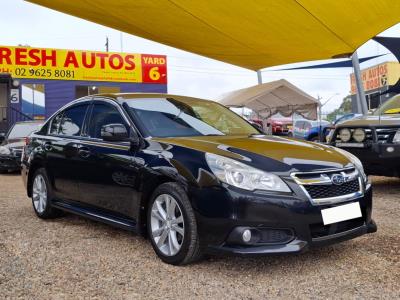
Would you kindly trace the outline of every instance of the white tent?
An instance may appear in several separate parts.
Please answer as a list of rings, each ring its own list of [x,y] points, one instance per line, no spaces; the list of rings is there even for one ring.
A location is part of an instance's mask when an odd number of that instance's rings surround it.
[[[222,104],[229,107],[246,107],[252,110],[259,117],[265,119],[277,113],[279,113],[285,117],[289,117],[295,113],[299,114],[308,119],[317,119],[317,112],[319,103],[318,100],[307,94],[303,91],[287,81],[283,79],[274,81],[234,91],[224,95],[218,101]]]

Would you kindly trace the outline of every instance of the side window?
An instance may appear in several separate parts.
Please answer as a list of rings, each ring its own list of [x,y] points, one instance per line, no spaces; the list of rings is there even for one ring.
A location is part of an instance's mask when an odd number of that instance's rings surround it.
[[[312,127],[311,123],[309,122],[305,122],[304,129],[307,131],[309,131]]]
[[[295,124],[295,128],[298,132],[299,131],[302,129],[303,125],[304,122],[302,121],[297,121]]]
[[[59,127],[61,123],[63,115],[63,112],[61,112],[55,116],[51,122],[50,129],[49,133],[55,135],[57,135],[59,131]]]
[[[89,124],[89,128],[88,133],[91,138],[101,139],[101,129],[104,125],[117,124],[121,124],[125,126],[129,130],[127,125],[117,108],[110,104],[104,103],[98,103],[94,104]]]
[[[64,112],[63,117],[60,125],[59,134],[69,136],[79,136],[82,132],[85,117],[88,106],[88,104],[82,104],[67,108]]]

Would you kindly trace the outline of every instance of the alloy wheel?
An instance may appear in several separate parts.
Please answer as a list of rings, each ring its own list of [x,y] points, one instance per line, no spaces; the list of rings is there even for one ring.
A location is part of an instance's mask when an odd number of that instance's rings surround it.
[[[167,256],[173,256],[177,254],[181,248],[184,240],[184,234],[185,230],[183,214],[178,202],[171,195],[165,194],[161,194],[153,202],[151,213],[151,233],[155,244],[162,253]]]
[[[47,201],[47,189],[44,177],[40,174],[35,177],[33,184],[33,189],[32,193],[33,203],[36,211],[40,214],[44,212],[46,207]]]

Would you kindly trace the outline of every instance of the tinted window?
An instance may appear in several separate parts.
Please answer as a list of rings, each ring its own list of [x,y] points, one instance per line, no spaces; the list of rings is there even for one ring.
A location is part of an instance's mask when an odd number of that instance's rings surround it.
[[[304,125],[304,122],[302,121],[297,121],[295,124],[296,129],[302,129]]]
[[[117,108],[112,105],[103,103],[96,103],[93,107],[91,118],[89,124],[89,130],[88,132],[90,137],[95,138],[101,139],[101,130],[102,126],[112,124],[123,124],[128,129],[125,122]]]
[[[88,104],[82,104],[84,105],[80,105],[74,106],[65,110],[63,116],[60,126],[59,133],[60,135],[73,136],[79,136],[81,133],[83,128],[84,120]]]
[[[63,113],[61,112],[55,116],[51,122],[50,130],[50,134],[58,135],[59,127],[61,123],[63,115]]]

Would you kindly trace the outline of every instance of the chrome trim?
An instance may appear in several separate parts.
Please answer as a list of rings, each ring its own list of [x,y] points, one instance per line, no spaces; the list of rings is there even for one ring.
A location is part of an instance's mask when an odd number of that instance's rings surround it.
[[[348,168],[323,170],[310,172],[294,172],[290,174],[291,178],[297,183],[303,192],[313,205],[323,205],[334,204],[353,200],[364,196],[366,188],[364,187],[362,177],[358,169],[353,166]],[[354,193],[339,196],[335,197],[321,198],[312,198],[304,186],[311,185],[333,185],[330,177],[325,174],[336,173],[344,174],[347,178],[347,182],[354,180],[358,178],[359,187],[359,191]],[[305,179],[300,179],[295,175],[305,175],[316,174],[321,175],[317,178]],[[346,175],[346,171],[354,169],[354,172]]]

